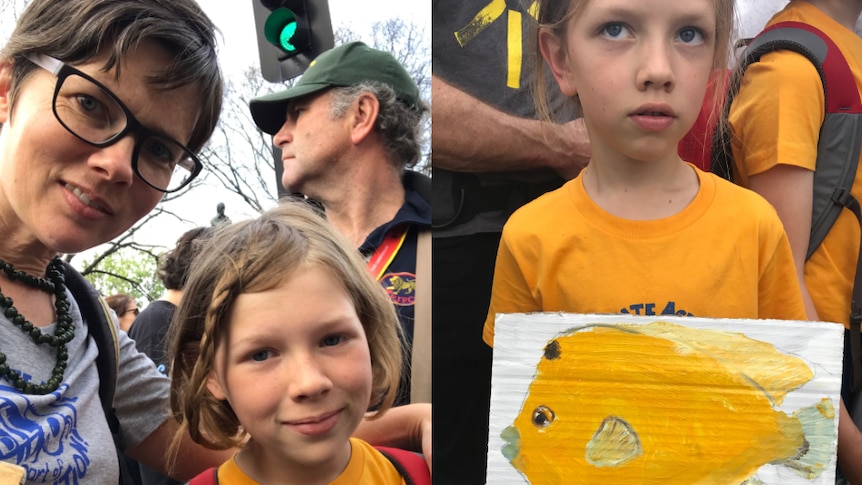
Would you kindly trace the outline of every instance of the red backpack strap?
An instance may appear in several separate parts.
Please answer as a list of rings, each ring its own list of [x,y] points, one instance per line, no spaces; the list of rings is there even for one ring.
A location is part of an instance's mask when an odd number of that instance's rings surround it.
[[[193,478],[188,482],[188,485],[218,485],[218,469],[216,466],[215,468],[211,468],[202,472]]]
[[[389,460],[398,471],[408,485],[431,485],[431,480],[430,471],[424,459],[418,454],[402,449],[378,446],[374,447]]]

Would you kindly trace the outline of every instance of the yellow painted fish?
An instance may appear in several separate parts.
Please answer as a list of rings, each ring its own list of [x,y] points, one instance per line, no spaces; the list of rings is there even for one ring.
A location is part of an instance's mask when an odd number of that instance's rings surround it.
[[[787,394],[813,378],[813,372],[803,360],[780,352],[772,345],[737,333],[693,328],[662,322],[643,325],[596,325],[571,330],[548,342],[517,419],[500,434],[507,443],[501,452],[533,485],[574,483],[627,484],[707,483],[724,484],[757,483],[756,470],[768,463],[787,466],[802,477],[812,479],[821,474],[834,454],[836,442],[835,411],[829,398],[789,415],[777,409]]]

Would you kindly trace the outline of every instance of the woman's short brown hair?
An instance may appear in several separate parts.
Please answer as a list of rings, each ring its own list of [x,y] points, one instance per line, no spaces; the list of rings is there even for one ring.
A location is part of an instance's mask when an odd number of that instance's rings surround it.
[[[33,0],[21,14],[9,39],[0,52],[0,58],[13,62],[11,98],[13,110],[22,81],[36,68],[26,57],[31,54],[44,54],[70,64],[84,63],[93,58],[104,53],[108,54],[103,70],[115,68],[118,76],[122,58],[131,50],[144,41],[153,41],[171,54],[172,62],[160,73],[152,77],[149,82],[168,90],[190,85],[197,87],[199,115],[187,145],[194,152],[199,151],[214,132],[222,106],[223,80],[218,63],[214,25],[194,0]]]

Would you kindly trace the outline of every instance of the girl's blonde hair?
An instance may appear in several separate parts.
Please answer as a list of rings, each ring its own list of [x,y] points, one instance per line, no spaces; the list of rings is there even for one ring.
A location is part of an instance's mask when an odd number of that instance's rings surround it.
[[[194,261],[181,303],[172,322],[169,355],[172,361],[171,378],[171,407],[181,426],[174,441],[174,450],[186,431],[196,443],[214,449],[224,449],[239,446],[248,437],[227,401],[216,400],[207,388],[207,380],[213,368],[216,349],[224,337],[232,304],[241,293],[266,291],[278,287],[299,268],[314,267],[329,271],[341,283],[346,294],[351,298],[366,335],[370,351],[372,370],[372,400],[378,416],[390,408],[395,398],[401,371],[400,327],[394,307],[386,293],[368,273],[358,253],[321,215],[303,201],[290,200],[252,220],[239,222],[218,228]]]
[[[542,121],[556,121],[549,107],[549,98],[547,90],[548,74],[544,68],[544,61],[539,48],[538,35],[540,31],[548,32],[560,38],[565,36],[570,20],[581,13],[590,0],[538,0],[538,29],[533,39],[537,62],[532,86],[537,113]],[[710,82],[715,82],[711,106],[710,120],[714,122],[720,114],[726,88],[726,72],[729,60],[731,37],[734,27],[734,0],[714,0],[716,24],[713,68],[719,75],[713,76]],[[575,106],[579,112],[581,106]]]

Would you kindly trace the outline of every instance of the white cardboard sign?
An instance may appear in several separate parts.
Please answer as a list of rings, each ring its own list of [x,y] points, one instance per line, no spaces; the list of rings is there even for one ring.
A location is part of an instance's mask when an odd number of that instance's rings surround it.
[[[487,484],[635,483],[691,483],[834,484],[838,413],[842,366],[843,326],[818,322],[535,313],[496,316],[490,416]]]

